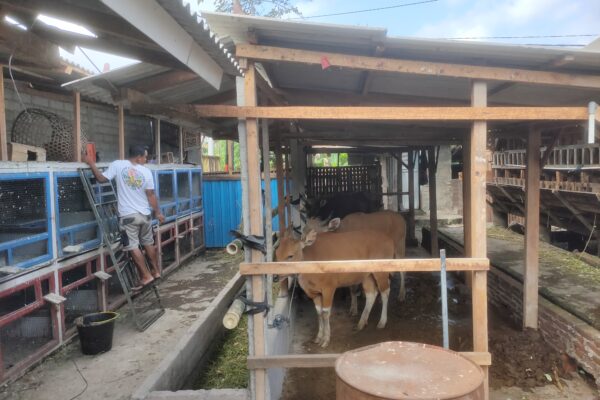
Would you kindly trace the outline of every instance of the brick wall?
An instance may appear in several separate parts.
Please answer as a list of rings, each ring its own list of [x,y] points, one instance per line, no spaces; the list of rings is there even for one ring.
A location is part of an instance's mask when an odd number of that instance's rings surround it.
[[[118,120],[116,107],[81,101],[81,124],[89,139],[95,143],[101,161],[111,161],[118,158]],[[73,121],[73,102],[71,96],[51,93],[47,93],[27,88],[20,84],[18,86],[21,99],[25,107],[33,107],[57,114],[62,117]],[[150,118],[142,116],[132,116],[125,114],[125,136],[126,152],[130,144],[144,144],[153,147],[153,136]],[[13,87],[12,81],[5,79],[5,102],[7,131],[10,139],[13,123],[23,108]]]
[[[546,341],[557,350],[565,353],[576,360],[578,364],[595,378],[596,384],[600,386],[600,332],[593,327],[559,307],[540,297],[539,304],[539,318],[538,322],[539,330]],[[523,292],[521,283],[497,268],[492,267],[488,276],[488,296],[490,303],[502,310],[506,310],[506,315],[510,315],[518,324],[522,324],[522,300]]]

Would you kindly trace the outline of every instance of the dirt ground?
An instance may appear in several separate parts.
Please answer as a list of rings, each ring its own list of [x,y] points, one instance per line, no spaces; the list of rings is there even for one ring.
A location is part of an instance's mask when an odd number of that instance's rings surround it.
[[[398,292],[397,283],[393,282],[387,327],[381,331],[375,328],[380,312],[380,307],[377,303],[372,312],[369,325],[362,331],[356,331],[355,326],[358,319],[348,316],[349,299],[344,289],[338,290],[332,316],[332,343],[325,350],[312,343],[317,327],[316,313],[311,302],[301,296],[294,303],[297,313],[293,343],[293,353],[338,353],[375,343],[392,340],[412,341],[438,345],[442,344],[441,304],[439,300],[439,274],[407,274],[407,286],[408,292],[406,302],[400,304],[395,298]],[[524,332],[511,326],[510,322],[491,309],[490,316],[490,349],[493,361],[490,378],[491,400],[531,400],[546,399],[559,400],[566,399],[591,400],[599,398],[597,389],[583,377],[579,376],[575,368],[545,343],[536,332]],[[335,374],[333,369],[290,369],[284,387],[283,400],[304,399],[335,399]],[[462,284],[450,278],[449,285],[449,322],[450,348],[457,351],[468,351],[472,350],[470,298]],[[561,384],[555,384],[558,375]]]

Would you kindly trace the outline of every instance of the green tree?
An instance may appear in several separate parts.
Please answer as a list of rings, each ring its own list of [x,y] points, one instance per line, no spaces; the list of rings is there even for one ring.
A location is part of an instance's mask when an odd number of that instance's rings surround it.
[[[243,13],[250,15],[278,18],[290,14],[301,16],[301,13],[295,5],[293,0],[215,0],[216,11],[232,13],[235,9],[239,14],[240,8]],[[198,0],[198,3],[201,3],[205,0]]]

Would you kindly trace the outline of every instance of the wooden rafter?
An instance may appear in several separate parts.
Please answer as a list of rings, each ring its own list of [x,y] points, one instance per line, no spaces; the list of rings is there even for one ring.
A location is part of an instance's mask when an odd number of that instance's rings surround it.
[[[588,119],[588,107],[324,107],[301,106],[275,107],[247,106],[243,107],[222,105],[195,105],[195,112],[200,117],[225,118],[257,118],[280,119],[346,120],[433,121],[491,121],[550,120],[557,121],[562,120],[583,121]]]
[[[236,49],[236,56],[255,60],[281,62],[290,62],[320,65],[323,57],[326,57],[331,67],[336,67],[365,70],[436,76],[442,76],[475,79],[550,85],[567,86],[590,88],[600,88],[600,77],[591,75],[563,73],[512,68],[477,66],[472,65],[428,62],[403,59],[393,59],[311,51],[245,44],[239,44]]]
[[[137,81],[129,87],[144,93],[150,93],[159,91],[168,88],[186,83],[194,80],[199,79],[198,75],[190,71],[184,71],[176,70],[167,72]]]

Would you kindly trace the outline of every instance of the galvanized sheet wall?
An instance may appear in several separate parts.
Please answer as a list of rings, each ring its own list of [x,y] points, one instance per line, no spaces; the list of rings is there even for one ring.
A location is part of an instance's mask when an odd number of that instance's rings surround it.
[[[224,247],[230,242],[232,238],[228,231],[238,228],[241,222],[241,213],[242,209],[241,194],[241,185],[240,180],[228,180],[217,180],[203,181],[203,194],[205,218],[205,226],[206,248]],[[272,202],[272,207],[277,208],[277,180],[271,180]],[[278,231],[278,217],[273,219],[273,231]],[[264,180],[261,185],[264,189]]]

